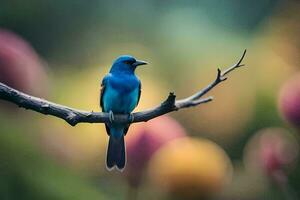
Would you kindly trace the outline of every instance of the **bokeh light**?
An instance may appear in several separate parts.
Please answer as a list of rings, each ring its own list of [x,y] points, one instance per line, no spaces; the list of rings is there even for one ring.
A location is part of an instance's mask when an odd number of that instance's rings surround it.
[[[0,29],[0,81],[8,85],[21,91],[40,96],[46,96],[48,92],[47,85],[48,84],[45,66],[46,64],[39,56],[27,41],[25,41],[22,37],[11,31],[4,29]],[[35,87],[38,85],[40,87]]]
[[[162,189],[174,196],[181,197],[178,199],[192,199],[207,198],[218,194],[226,182],[230,180],[232,172],[232,165],[226,153],[217,144],[205,139],[199,139],[185,138],[183,139],[178,139],[170,142],[157,152],[151,161],[149,168],[149,177],[157,187]]]
[[[128,178],[130,184],[134,186],[138,186],[141,180],[145,169],[149,161],[153,155],[156,151],[167,143],[175,139],[180,138],[186,136],[186,132],[180,124],[173,119],[166,116],[162,116],[145,123],[134,126],[132,130],[128,134],[126,137],[126,145],[128,158],[126,171]]]
[[[299,127],[300,125],[300,80],[299,82],[300,74],[295,74],[295,75],[284,83],[280,90],[278,100],[278,106],[281,113],[284,119],[285,119],[289,122],[295,126]]]
[[[299,152],[299,145],[296,141],[296,138],[288,131],[282,128],[274,127],[266,128],[258,131],[248,143],[245,148],[245,155],[244,159],[246,167],[250,170],[254,170],[259,171],[267,176],[273,177],[272,176],[279,171],[290,172],[295,166]]]

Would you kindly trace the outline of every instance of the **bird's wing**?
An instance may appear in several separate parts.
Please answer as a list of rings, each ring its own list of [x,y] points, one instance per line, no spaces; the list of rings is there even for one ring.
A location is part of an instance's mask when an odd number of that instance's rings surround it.
[[[138,98],[136,106],[137,106],[140,100],[141,94],[141,82],[139,80],[139,89]]]
[[[102,109],[102,112],[106,112],[104,110],[104,106],[103,97],[106,87],[106,83],[108,78],[107,77],[109,76],[106,75],[103,79],[101,85],[100,100],[100,105]]]
[[[100,98],[100,105],[102,109],[102,112],[104,110],[103,99],[103,95],[105,91],[105,83],[104,85],[102,81],[101,87]]]
[[[102,109],[102,112],[106,112],[104,110],[104,105],[103,98],[106,87],[107,79],[108,79],[108,75],[106,75],[103,79],[101,85],[100,100],[100,105]],[[109,136],[110,134],[110,129],[106,123],[105,125],[106,131]]]

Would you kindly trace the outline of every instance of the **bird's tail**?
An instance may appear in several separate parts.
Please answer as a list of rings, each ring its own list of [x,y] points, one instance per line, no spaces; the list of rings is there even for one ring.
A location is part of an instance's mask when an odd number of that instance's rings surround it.
[[[107,158],[106,163],[108,170],[112,170],[115,165],[121,172],[124,169],[126,160],[124,139],[124,135],[123,134],[119,137],[115,137],[111,135],[109,138],[109,142],[107,152]]]

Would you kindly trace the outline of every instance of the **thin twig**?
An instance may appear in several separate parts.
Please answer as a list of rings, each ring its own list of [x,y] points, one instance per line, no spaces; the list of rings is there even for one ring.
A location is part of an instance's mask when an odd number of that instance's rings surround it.
[[[14,89],[0,82],[0,99],[6,100],[26,109],[28,109],[47,115],[51,115],[63,119],[71,125],[74,126],[79,123],[109,123],[109,114],[102,112],[85,111],[79,110],[47,101],[43,99],[31,96]],[[167,99],[160,105],[152,109],[140,112],[133,113],[133,121],[131,121],[129,115],[119,114],[114,114],[114,123],[135,123],[149,120],[165,114],[171,112],[176,111],[180,109],[198,105],[212,101],[213,97],[202,98],[205,94],[211,90],[217,85],[227,79],[225,76],[235,69],[239,67],[244,66],[241,61],[245,58],[246,51],[245,49],[242,56],[237,63],[222,72],[219,68],[218,70],[216,79],[206,87],[198,92],[187,98],[176,101],[176,97],[174,93],[170,93]]]

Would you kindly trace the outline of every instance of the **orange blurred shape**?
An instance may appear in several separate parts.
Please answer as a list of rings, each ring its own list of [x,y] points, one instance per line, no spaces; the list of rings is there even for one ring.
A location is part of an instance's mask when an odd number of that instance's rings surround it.
[[[269,176],[273,176],[279,171],[289,171],[295,163],[297,159],[299,148],[295,138],[286,130],[282,128],[273,127],[271,128],[266,128],[259,131],[253,137],[246,146],[245,151],[245,166],[251,169],[262,171],[264,173]]]
[[[47,79],[45,71],[44,64],[41,60],[38,55],[30,45],[30,44],[14,33],[0,28],[0,82],[4,83],[12,87],[25,92],[29,92],[30,94],[37,95],[41,96],[47,94],[46,82]]]
[[[227,181],[231,179],[232,171],[232,166],[230,160],[222,148],[213,142],[205,139],[182,138],[182,139],[175,140],[169,143],[158,151],[150,162],[148,172],[150,180],[159,188],[163,189],[172,196],[181,197],[178,199],[198,199],[211,197],[220,192]]]
[[[298,127],[300,127],[300,73],[298,73],[291,78],[281,87],[279,95],[278,106],[281,113],[286,120],[292,124]]]
[[[127,166],[126,170],[128,179],[130,184],[135,186],[139,184],[142,175],[145,168],[153,154],[162,146],[168,142],[174,139],[181,137],[186,136],[186,132],[180,124],[170,117],[166,116],[162,116],[149,121],[149,122],[144,123],[133,126],[133,130],[128,133],[126,137],[127,157]]]

